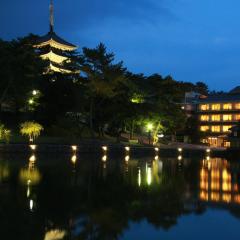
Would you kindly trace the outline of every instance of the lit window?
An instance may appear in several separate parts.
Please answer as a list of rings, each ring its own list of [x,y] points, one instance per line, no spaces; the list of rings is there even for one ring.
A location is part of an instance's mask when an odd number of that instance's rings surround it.
[[[212,110],[217,111],[215,110],[220,110],[220,104],[212,104],[211,107]]]
[[[229,142],[224,142],[224,147],[230,147],[231,145],[231,143]]]
[[[212,132],[220,132],[220,126],[212,126],[211,128]]]
[[[236,114],[235,116],[235,120],[238,121],[240,121],[240,114]]]
[[[212,115],[211,117],[212,121],[220,121],[221,118],[220,115]]]
[[[232,115],[226,114],[224,114],[223,117],[223,121],[231,121],[232,119]]]
[[[223,132],[228,132],[229,130],[232,126],[228,125],[230,126],[223,126]]]
[[[209,104],[201,104],[200,107],[201,110],[204,111],[209,110]]]
[[[226,110],[231,110],[232,108],[232,104],[230,103],[225,103],[227,104],[223,104],[223,109]]]
[[[201,126],[200,129],[200,131],[205,132],[209,130],[209,126]]]
[[[240,103],[236,103],[235,105],[235,109],[240,109]]]
[[[209,121],[209,116],[207,115],[201,115],[201,121]]]

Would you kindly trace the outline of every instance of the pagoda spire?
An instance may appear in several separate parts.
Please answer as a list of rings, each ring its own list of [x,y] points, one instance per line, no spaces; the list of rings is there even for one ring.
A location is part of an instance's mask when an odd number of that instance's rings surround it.
[[[54,26],[54,11],[53,0],[51,0],[50,3],[50,32],[53,32]]]

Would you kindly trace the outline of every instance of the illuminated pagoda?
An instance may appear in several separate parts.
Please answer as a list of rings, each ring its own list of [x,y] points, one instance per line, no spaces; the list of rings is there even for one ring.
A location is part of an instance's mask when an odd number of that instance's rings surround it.
[[[71,70],[65,68],[63,65],[64,62],[70,61],[70,56],[69,58],[70,53],[77,49],[77,46],[74,45],[66,41],[57,35],[54,31],[54,13],[53,0],[51,0],[50,7],[50,31],[45,35],[39,38],[36,43],[35,46],[39,51],[42,58],[49,61],[49,65],[48,72],[54,71],[53,72],[67,73],[71,73]]]

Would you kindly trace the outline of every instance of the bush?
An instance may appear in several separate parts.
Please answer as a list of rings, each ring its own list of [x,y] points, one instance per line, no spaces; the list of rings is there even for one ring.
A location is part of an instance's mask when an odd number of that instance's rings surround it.
[[[30,137],[29,138],[30,142],[33,142],[40,134],[43,129],[44,129],[42,125],[38,123],[34,122],[25,122],[20,125],[20,133],[24,136]]]

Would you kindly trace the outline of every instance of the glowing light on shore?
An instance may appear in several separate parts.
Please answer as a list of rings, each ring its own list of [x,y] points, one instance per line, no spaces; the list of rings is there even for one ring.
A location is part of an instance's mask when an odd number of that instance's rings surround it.
[[[130,151],[130,147],[128,146],[126,146],[125,149],[128,153]]]
[[[108,147],[106,146],[102,146],[102,150],[106,152],[108,149]]]
[[[209,149],[208,147],[206,150],[207,153],[210,153],[211,151],[210,147]]]
[[[178,148],[178,152],[182,152],[183,149],[182,148]]]
[[[182,160],[182,156],[180,154],[178,157],[179,162],[180,161]]]
[[[36,150],[37,146],[32,144],[33,145],[29,145],[29,146],[31,149],[32,150]]]
[[[71,146],[71,147],[73,151],[77,151],[77,147],[78,146],[75,145]]]
[[[155,152],[159,152],[159,148],[157,147],[154,148]]]

